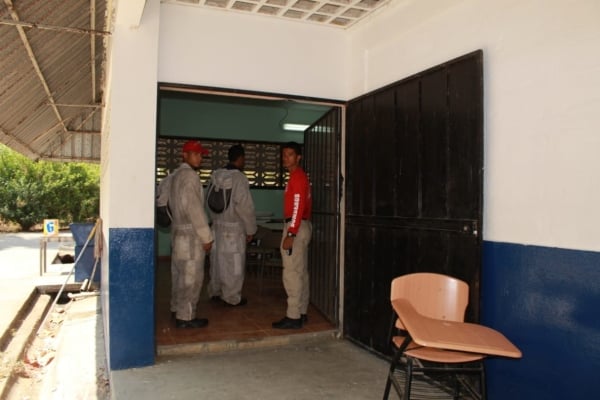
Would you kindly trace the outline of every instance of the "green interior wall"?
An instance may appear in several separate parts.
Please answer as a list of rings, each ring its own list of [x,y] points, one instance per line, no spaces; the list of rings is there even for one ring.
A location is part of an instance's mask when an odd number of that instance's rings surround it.
[[[331,108],[327,106],[301,103],[284,100],[272,100],[250,99],[211,95],[164,91],[159,94],[158,136],[202,138],[268,142],[282,142],[295,141],[302,144],[304,140],[303,132],[284,131],[282,127],[284,122],[293,123],[311,124],[316,121]],[[256,210],[273,212],[273,219],[282,219],[283,190],[263,189],[251,189]],[[157,243],[158,256],[170,255],[170,233],[168,229],[158,228]]]
[[[220,96],[193,95],[178,93],[169,93],[169,97],[161,96],[159,103],[159,136],[168,136],[255,141],[282,142],[292,141],[303,142],[303,132],[297,132],[282,130],[283,123],[297,123],[312,124],[328,111],[330,107],[318,105],[304,104],[288,101],[279,101],[248,99],[238,99],[234,100]]]

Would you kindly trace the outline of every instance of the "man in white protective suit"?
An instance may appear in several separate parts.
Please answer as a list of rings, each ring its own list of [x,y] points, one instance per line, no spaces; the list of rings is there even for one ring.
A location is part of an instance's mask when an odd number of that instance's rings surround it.
[[[226,191],[225,209],[221,212],[216,212],[209,206],[209,210],[212,221],[213,234],[215,242],[210,255],[210,272],[211,278],[208,288],[210,298],[214,301],[222,300],[228,306],[243,306],[248,302],[241,294],[245,276],[246,244],[251,241],[257,229],[254,203],[249,188],[249,182],[242,170],[245,164],[245,153],[242,145],[233,145],[228,152],[228,158],[229,162],[226,167],[215,170],[211,175],[211,185]]]
[[[198,141],[190,140],[183,145],[182,152],[183,162],[174,173],[170,183],[169,200],[168,202],[172,218],[171,232],[172,244],[171,266],[172,272],[172,285],[171,310],[175,315],[177,328],[200,328],[208,325],[208,320],[204,318],[197,318],[196,309],[202,287],[204,275],[204,265],[206,254],[211,250],[213,238],[204,206],[204,193],[201,181],[197,171],[201,164],[203,155],[207,155],[208,151]]]

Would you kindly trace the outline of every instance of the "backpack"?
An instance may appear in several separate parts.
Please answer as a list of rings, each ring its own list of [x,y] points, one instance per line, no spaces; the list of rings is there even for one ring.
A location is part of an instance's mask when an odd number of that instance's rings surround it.
[[[233,186],[230,170],[222,169],[214,171],[211,175],[211,179],[209,183],[206,196],[208,208],[215,214],[219,214],[225,211],[229,206],[231,199],[232,186]]]
[[[168,204],[168,200],[169,196],[171,179],[174,174],[171,174],[162,179],[157,189],[156,198],[156,224],[161,227],[166,228],[170,226],[172,221],[172,218]]]

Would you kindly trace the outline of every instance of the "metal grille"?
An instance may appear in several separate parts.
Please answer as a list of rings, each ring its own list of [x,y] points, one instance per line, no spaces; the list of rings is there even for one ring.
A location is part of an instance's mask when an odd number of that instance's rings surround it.
[[[310,296],[312,304],[318,309],[333,323],[338,323],[338,313],[339,249],[339,221],[340,185],[339,178],[341,127],[341,110],[336,107],[330,111],[305,132],[304,158],[306,171],[310,178],[313,203],[312,215],[313,231],[309,252],[310,284]]]
[[[209,155],[203,158],[199,173],[202,182],[206,184],[213,170],[224,167],[228,162],[228,150],[232,145],[240,144],[244,147],[246,160],[244,172],[247,177],[252,188],[264,188],[283,189],[285,185],[286,172],[282,168],[280,160],[280,144],[265,142],[245,142],[221,140],[199,139],[204,147],[210,151]],[[181,151],[183,144],[192,138],[159,137],[157,141],[156,160],[156,175],[157,183],[177,168],[181,162]]]
[[[411,272],[437,272],[456,277],[470,284],[469,303],[465,316],[467,322],[477,321],[479,317],[482,252],[480,231],[470,227],[481,226],[483,203],[483,52],[479,50],[404,79],[350,101],[347,107],[345,205],[344,333],[376,351],[387,354],[389,349],[386,333],[389,327],[389,284],[394,277]]]

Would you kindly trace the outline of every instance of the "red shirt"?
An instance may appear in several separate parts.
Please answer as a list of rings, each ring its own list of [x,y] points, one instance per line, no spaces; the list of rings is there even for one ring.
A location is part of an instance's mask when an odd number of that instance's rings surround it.
[[[297,234],[298,230],[303,219],[307,220],[311,218],[312,205],[312,201],[310,184],[307,176],[303,169],[298,167],[291,173],[285,189],[284,198],[284,219],[291,219],[290,223],[287,231],[293,234]]]

